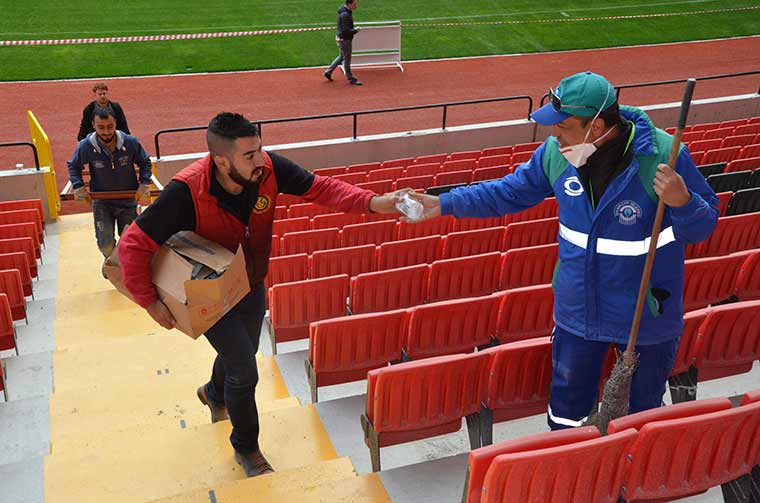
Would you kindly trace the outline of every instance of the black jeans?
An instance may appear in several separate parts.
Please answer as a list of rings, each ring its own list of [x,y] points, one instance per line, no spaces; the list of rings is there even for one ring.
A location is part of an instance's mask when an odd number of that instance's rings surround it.
[[[125,227],[132,223],[135,219],[137,215],[136,201],[132,200],[100,201],[97,200],[92,202],[93,213],[97,246],[105,258],[109,257],[115,245],[114,225],[120,237]]]
[[[210,381],[204,387],[209,400],[219,405],[226,405],[233,428],[230,436],[230,440],[235,450],[243,454],[251,453],[259,449],[258,441],[259,429],[258,413],[255,401],[255,388],[258,382],[258,371],[255,356],[259,347],[259,338],[265,310],[265,286],[260,283],[245,298],[210,329],[204,335],[217,352]]]

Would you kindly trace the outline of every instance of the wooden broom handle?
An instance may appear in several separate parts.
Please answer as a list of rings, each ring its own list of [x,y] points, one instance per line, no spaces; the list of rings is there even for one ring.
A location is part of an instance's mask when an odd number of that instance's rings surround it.
[[[643,271],[627,347],[626,353],[633,356],[645,302],[650,278],[664,215],[665,205],[660,197],[658,204],[651,234],[651,239]],[[668,164],[673,170],[680,150],[682,134],[685,127],[696,80],[690,77],[687,81],[681,106],[677,128],[673,136],[673,141],[669,157]]]

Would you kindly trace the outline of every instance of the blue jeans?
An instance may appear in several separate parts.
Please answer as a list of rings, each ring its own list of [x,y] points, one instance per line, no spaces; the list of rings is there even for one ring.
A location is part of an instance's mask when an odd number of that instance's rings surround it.
[[[352,40],[346,40],[338,39],[336,42],[339,50],[339,54],[331,64],[325,73],[331,74],[338,66],[344,63],[345,75],[349,81],[353,79],[351,68],[352,48]]]
[[[124,200],[110,201],[94,200],[92,204],[94,220],[95,232],[98,247],[105,258],[109,257],[115,245],[114,225],[120,237],[125,227],[132,223],[135,219],[137,215],[136,201],[130,200]]]
[[[553,369],[550,402],[548,414],[548,424],[552,430],[581,426],[596,403],[602,366],[609,346],[607,342],[588,341],[556,327],[553,337],[552,346]],[[635,347],[640,359],[632,380],[629,407],[630,414],[661,406],[666,384],[675,360],[679,339],[675,339],[658,344]],[[619,351],[625,351],[625,345],[617,344]]]
[[[258,413],[255,401],[255,388],[258,382],[258,371],[255,356],[259,347],[259,338],[265,310],[265,286],[260,283],[238,304],[204,334],[217,353],[210,380],[204,387],[209,400],[219,405],[226,405],[233,428],[230,436],[230,440],[235,450],[243,454],[251,453],[259,449],[258,441],[259,429]]]

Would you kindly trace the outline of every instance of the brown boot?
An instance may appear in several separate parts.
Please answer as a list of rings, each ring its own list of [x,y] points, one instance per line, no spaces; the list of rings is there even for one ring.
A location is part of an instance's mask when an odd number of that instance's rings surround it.
[[[204,405],[208,406],[211,412],[211,422],[214,423],[220,421],[229,419],[229,415],[225,406],[220,406],[215,404],[209,400],[206,394],[204,385],[197,389],[197,395],[199,399]]]
[[[242,454],[235,450],[235,460],[243,469],[248,478],[275,472],[261,451],[258,450],[248,454]]]

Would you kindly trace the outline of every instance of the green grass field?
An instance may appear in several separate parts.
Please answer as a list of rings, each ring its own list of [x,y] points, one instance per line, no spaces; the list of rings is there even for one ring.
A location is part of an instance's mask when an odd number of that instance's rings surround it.
[[[734,9],[759,6],[755,0],[607,0],[573,1],[545,0],[359,0],[355,21],[401,20],[406,26],[402,29],[403,60],[607,47],[760,34],[760,9],[730,11]],[[167,34],[334,25],[340,0],[248,0],[211,2],[196,0],[136,0],[94,3],[82,0],[38,0],[35,4],[10,0],[0,0],[0,39],[6,40]],[[331,31],[206,40],[30,47],[0,47],[0,81],[180,73],[327,65],[336,52]],[[649,15],[670,14],[660,17],[609,19],[615,16]],[[510,22],[496,25],[478,24],[491,21]],[[440,26],[450,22],[466,24],[459,26]]]

